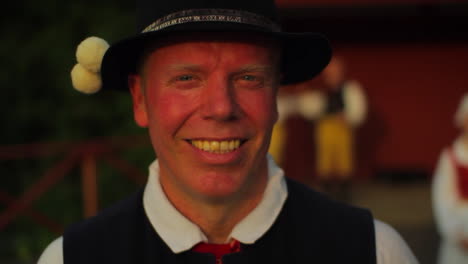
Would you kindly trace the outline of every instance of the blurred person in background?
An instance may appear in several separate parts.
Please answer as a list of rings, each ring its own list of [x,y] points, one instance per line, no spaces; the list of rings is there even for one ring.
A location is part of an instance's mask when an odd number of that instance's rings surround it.
[[[298,84],[292,85],[281,86],[277,98],[278,120],[275,124],[270,145],[269,152],[273,157],[275,161],[285,169],[289,177],[307,184],[313,186],[313,177],[310,176],[314,173],[313,162],[309,159],[314,156],[315,149],[313,143],[313,124],[322,113],[325,103],[322,92],[317,89],[318,85],[314,84],[311,79]],[[290,169],[294,166],[299,166],[298,171],[305,172],[300,174],[301,177],[293,177],[289,174],[299,174]],[[310,166],[304,166],[303,162],[310,164]],[[288,158],[287,154],[293,156]],[[296,160],[301,160],[295,164]]]
[[[442,238],[439,253],[438,264],[464,264],[468,263],[468,94],[465,94],[462,99],[455,115],[455,123],[460,131],[460,135],[455,140],[452,145],[444,149],[441,154],[436,168],[433,180],[432,192],[433,196],[433,206],[438,230]]]
[[[321,74],[325,90],[324,95],[323,111],[317,122],[315,135],[316,139],[317,157],[317,180],[322,189],[327,193],[341,200],[349,200],[350,196],[350,183],[354,170],[354,166],[355,128],[364,122],[367,112],[367,103],[365,95],[361,86],[356,80],[347,80],[345,64],[342,58],[334,56],[328,65]]]

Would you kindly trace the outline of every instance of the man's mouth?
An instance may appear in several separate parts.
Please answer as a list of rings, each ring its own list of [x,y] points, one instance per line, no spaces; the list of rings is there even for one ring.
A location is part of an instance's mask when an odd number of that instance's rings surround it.
[[[238,149],[241,144],[242,143],[240,139],[236,139],[232,140],[223,140],[219,141],[209,140],[189,140],[189,144],[190,143],[195,147],[201,150],[212,153],[221,154],[228,153]]]

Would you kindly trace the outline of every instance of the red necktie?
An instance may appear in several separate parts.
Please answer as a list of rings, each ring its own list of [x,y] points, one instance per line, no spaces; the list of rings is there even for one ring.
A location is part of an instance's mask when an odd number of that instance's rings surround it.
[[[230,243],[226,244],[211,244],[203,242],[200,243],[196,245],[192,248],[193,251],[201,253],[210,253],[214,255],[215,255],[216,260],[216,264],[222,264],[222,256],[226,254],[235,253],[241,251],[240,242],[236,240],[232,240]]]

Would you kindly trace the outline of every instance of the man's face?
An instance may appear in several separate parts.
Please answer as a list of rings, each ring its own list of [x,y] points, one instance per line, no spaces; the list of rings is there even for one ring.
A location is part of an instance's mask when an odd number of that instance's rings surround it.
[[[276,96],[278,81],[278,49],[274,48],[265,39],[244,37],[222,41],[215,41],[211,39],[191,41],[177,39],[159,47],[148,56],[142,75],[130,77],[130,82],[134,103],[134,113],[137,123],[141,126],[148,127],[153,147],[157,154],[160,166],[160,180],[164,190],[170,199],[196,199],[213,201],[236,200],[244,199],[255,192],[262,193],[267,177],[266,153],[268,149],[272,127],[277,119]]]

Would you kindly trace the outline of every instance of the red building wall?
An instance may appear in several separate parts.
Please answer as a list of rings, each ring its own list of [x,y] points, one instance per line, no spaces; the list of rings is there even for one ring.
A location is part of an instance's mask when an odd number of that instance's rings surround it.
[[[404,42],[400,43],[343,43],[334,45],[335,53],[343,58],[347,66],[347,76],[360,82],[368,96],[369,110],[367,121],[357,130],[356,153],[356,178],[367,179],[377,176],[380,172],[399,171],[404,173],[421,172],[431,176],[441,150],[452,142],[458,136],[458,131],[454,125],[454,115],[463,94],[468,92],[468,45],[464,43],[437,43]],[[313,124],[309,124],[301,119],[293,118],[287,122],[289,128],[284,166],[287,175],[295,179],[309,181],[315,174],[315,149]],[[303,84],[312,89],[320,87],[320,78]]]
[[[367,94],[370,106],[367,122],[358,130],[357,147],[357,177],[368,178],[375,176],[379,171],[390,169],[413,170],[422,170],[431,175],[441,150],[453,141],[459,132],[454,126],[453,117],[462,95],[468,92],[468,39],[464,30],[467,25],[468,3],[460,0],[286,0],[277,0],[278,5],[283,8],[283,23],[288,31],[304,31],[315,30],[326,34],[330,39],[336,53],[341,55],[347,63],[348,77],[360,81]],[[310,177],[311,159],[301,156],[301,147],[312,146],[311,139],[306,137],[309,132],[303,131],[292,137],[294,143],[287,153],[291,161],[285,168],[295,178]],[[301,130],[314,131],[302,124]],[[299,140],[301,133],[305,136]]]
[[[348,67],[348,76],[360,81],[367,92],[370,106],[368,122],[360,129],[358,139],[360,174],[368,175],[382,168],[420,168],[432,172],[440,151],[445,146],[452,142],[458,133],[453,124],[453,117],[462,94],[468,92],[468,45],[464,43],[438,43],[368,44],[367,43],[336,45],[335,50],[346,59]]]

